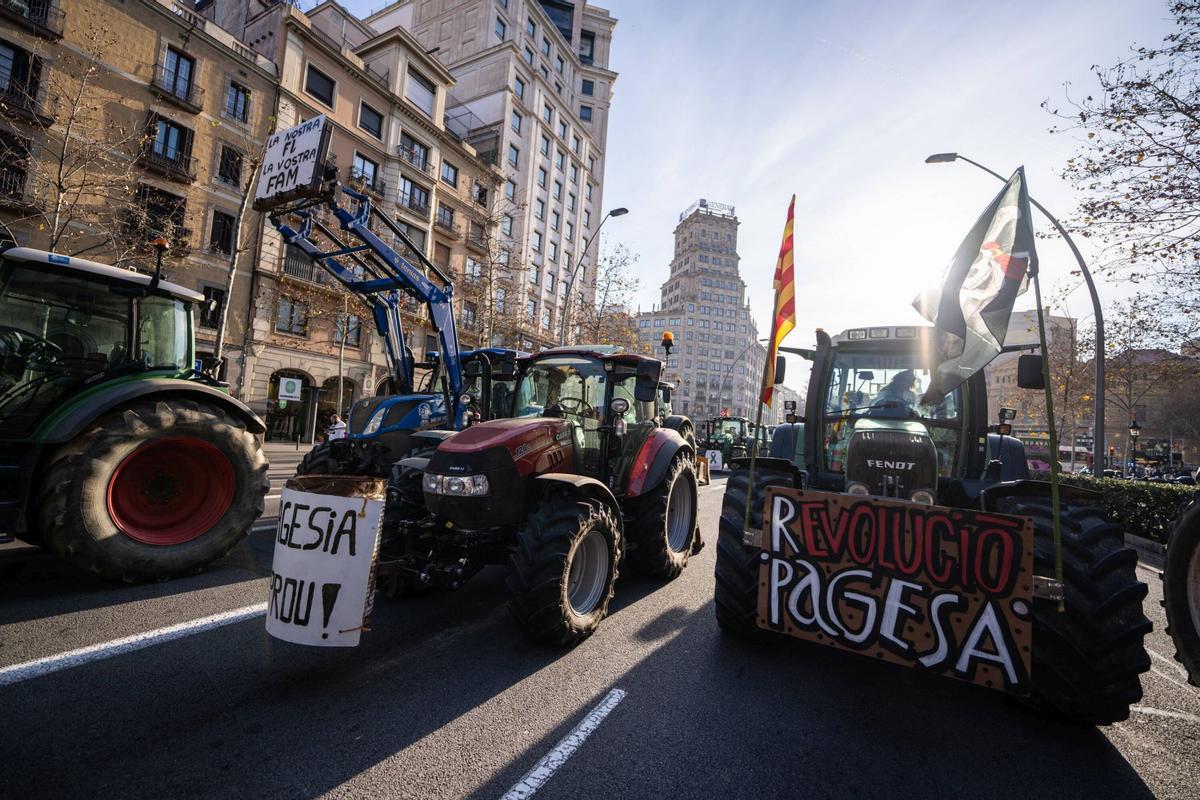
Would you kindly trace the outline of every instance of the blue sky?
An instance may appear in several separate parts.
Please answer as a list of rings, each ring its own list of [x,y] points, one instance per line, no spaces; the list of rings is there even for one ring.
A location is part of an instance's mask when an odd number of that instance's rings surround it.
[[[1165,2],[1154,0],[1111,2],[885,2],[770,0],[600,0],[619,19],[610,66],[620,73],[610,122],[605,197],[606,206],[628,206],[631,214],[608,221],[604,246],[622,242],[640,255],[641,288],[634,303],[646,308],[657,301],[672,253],[672,232],[680,212],[700,197],[735,205],[741,221],[739,251],[754,316],[763,330],[770,325],[771,281],[788,199],[797,194],[795,237],[799,320],[789,344],[807,345],[817,325],[833,331],[856,325],[917,322],[910,301],[926,283],[936,280],[977,216],[1001,185],[966,164],[924,165],[925,155],[957,150],[1006,174],[1024,163],[1032,194],[1063,220],[1072,214],[1078,194],[1056,174],[1078,142],[1046,131],[1055,120],[1039,106],[1046,97],[1062,105],[1067,80],[1083,95],[1097,88],[1088,66],[1116,62],[1133,43],[1156,44],[1170,28]],[[1074,263],[1064,244],[1056,240],[1038,243],[1045,286],[1066,282]],[[1091,314],[1085,291],[1072,294],[1069,310],[1081,319]],[[1120,287],[1102,287],[1102,296],[1116,297]]]

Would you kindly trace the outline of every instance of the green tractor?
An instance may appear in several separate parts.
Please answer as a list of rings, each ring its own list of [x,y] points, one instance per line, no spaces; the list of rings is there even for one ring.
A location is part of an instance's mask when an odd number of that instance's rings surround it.
[[[716,566],[715,612],[722,631],[756,639],[782,627],[770,625],[777,598],[761,579],[780,537],[779,505],[765,509],[772,486],[792,497],[812,497],[835,508],[877,513],[878,533],[878,561],[847,573],[857,577],[839,582],[841,564],[822,559],[820,540],[863,550],[876,522],[856,515],[845,529],[810,514],[811,530],[842,531],[829,539],[791,539],[816,566],[808,578],[831,591],[817,610],[790,596],[784,632],[808,639],[807,623],[858,602],[843,629],[831,624],[811,634],[811,638],[885,660],[897,660],[919,669],[938,663],[943,674],[964,679],[967,659],[945,661],[946,651],[934,652],[929,638],[906,642],[906,626],[933,625],[933,640],[953,625],[981,619],[965,612],[941,616],[932,600],[919,611],[911,598],[936,596],[905,571],[906,558],[960,566],[963,584],[951,586],[953,604],[984,582],[968,576],[987,573],[1002,561],[995,549],[963,550],[982,533],[953,529],[957,519],[991,519],[993,524],[1032,524],[1019,542],[1033,575],[1020,571],[1027,599],[1000,599],[1004,613],[1015,612],[1028,638],[1028,669],[1020,679],[994,687],[1010,689],[1022,704],[1082,724],[1107,724],[1122,720],[1142,695],[1140,676],[1151,664],[1142,640],[1151,627],[1141,607],[1148,588],[1136,577],[1137,554],[1125,546],[1121,527],[1103,518],[1098,494],[1069,486],[1060,486],[1063,580],[1056,580],[1050,484],[1029,479],[1023,445],[1011,435],[1006,419],[989,426],[985,379],[979,371],[932,407],[918,402],[929,376],[932,328],[900,326],[849,330],[834,338],[818,329],[815,350],[787,350],[813,362],[804,416],[776,435],[775,456],[758,457],[751,486],[748,459],[736,459],[723,499]],[[1042,387],[1040,356],[1023,355],[1018,368],[1018,385],[1032,389]],[[978,658],[997,658],[990,646],[961,633],[954,646],[973,647]],[[944,534],[910,521],[936,518]],[[872,648],[856,645],[873,625]],[[886,601],[866,598],[890,586]],[[801,562],[781,563],[780,575]],[[786,557],[792,544],[777,548]]]
[[[756,428],[751,421],[743,417],[722,417],[711,418],[706,424],[706,434],[703,450],[720,450],[724,464],[730,464],[733,459],[747,456],[754,441]]]
[[[48,548],[77,567],[102,577],[130,581],[156,580],[199,571],[241,541],[264,509],[268,464],[260,445],[263,422],[246,406],[229,396],[223,385],[196,368],[193,337],[194,308],[205,299],[197,292],[153,277],[81,259],[28,248],[0,249],[0,533]]]

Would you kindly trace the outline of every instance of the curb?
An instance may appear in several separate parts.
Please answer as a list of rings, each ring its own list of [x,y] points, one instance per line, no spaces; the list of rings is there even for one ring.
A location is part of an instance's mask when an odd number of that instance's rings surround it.
[[[1139,562],[1161,571],[1164,567],[1166,548],[1163,544],[1135,535],[1126,533],[1124,537],[1126,545],[1137,551]]]

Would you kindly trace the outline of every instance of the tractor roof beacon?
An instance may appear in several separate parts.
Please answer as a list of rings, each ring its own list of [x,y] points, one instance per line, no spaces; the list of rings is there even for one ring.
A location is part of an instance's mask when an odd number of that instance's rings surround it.
[[[699,544],[694,449],[676,428],[666,427],[659,409],[661,360],[582,346],[556,348],[519,360],[512,418],[481,422],[445,439],[430,457],[403,459],[394,472],[378,574],[398,578],[392,583],[406,593],[440,586],[455,588],[487,564],[508,563],[510,607],[517,622],[535,639],[571,645],[592,633],[605,615],[621,561],[642,572],[668,579],[678,576]],[[417,498],[403,490],[409,474],[419,476],[423,495]]]
[[[153,277],[71,256],[20,247],[0,250],[0,531],[49,548],[82,569],[110,579],[154,580],[198,571],[239,543],[262,512],[269,483],[259,437],[266,429],[260,419],[196,364],[193,335],[195,307],[204,297],[187,288]]]
[[[1030,695],[1023,700],[1041,710],[1086,724],[1107,724],[1127,718],[1130,705],[1141,697],[1140,674],[1151,666],[1142,639],[1151,626],[1140,607],[1147,588],[1135,577],[1136,554],[1124,546],[1122,528],[1103,519],[1097,493],[1061,485],[1064,584],[1055,585],[1049,483],[1029,479],[1022,442],[1007,434],[1007,425],[989,426],[985,379],[977,372],[934,407],[920,405],[920,375],[928,373],[929,327],[900,326],[853,329],[833,338],[818,328],[815,349],[781,348],[813,362],[804,417],[795,424],[778,426],[772,456],[758,459],[752,487],[744,459],[736,464],[724,494],[717,555],[715,604],[718,623],[728,633],[751,637],[768,634],[756,626],[760,545],[766,488],[778,486],[887,498],[906,503],[999,512],[1031,517],[1035,526],[1034,591]],[[1039,379],[1019,379],[1022,388],[1041,389],[1039,356],[1025,355]],[[1057,591],[1065,595],[1065,614],[1047,594]],[[747,503],[751,530],[743,529]]]

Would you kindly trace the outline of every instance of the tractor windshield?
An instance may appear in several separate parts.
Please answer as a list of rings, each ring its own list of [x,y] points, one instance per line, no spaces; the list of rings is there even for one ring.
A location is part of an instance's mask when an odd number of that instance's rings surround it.
[[[606,376],[602,363],[597,359],[574,355],[542,357],[525,370],[518,383],[515,415],[519,417],[546,415],[561,416],[565,414],[579,419],[594,420],[594,426],[598,426],[603,414],[605,400]]]
[[[939,475],[950,475],[958,454],[963,423],[961,386],[948,394],[936,405],[926,405],[919,402],[929,384],[930,374],[918,353],[865,353],[834,350],[824,410],[823,443],[826,470],[843,473],[846,446],[857,421],[864,418],[919,421],[928,429],[938,452]]]
[[[47,410],[96,382],[97,377],[166,368],[178,373],[190,366],[191,348],[188,305],[180,301],[160,296],[140,297],[126,285],[61,270],[51,271],[38,265],[0,259],[0,430],[6,438],[28,434]],[[141,318],[135,335],[130,323],[137,312]]]
[[[735,438],[739,438],[745,435],[744,424],[741,420],[731,419],[724,419],[719,424],[717,433],[731,436]]]

